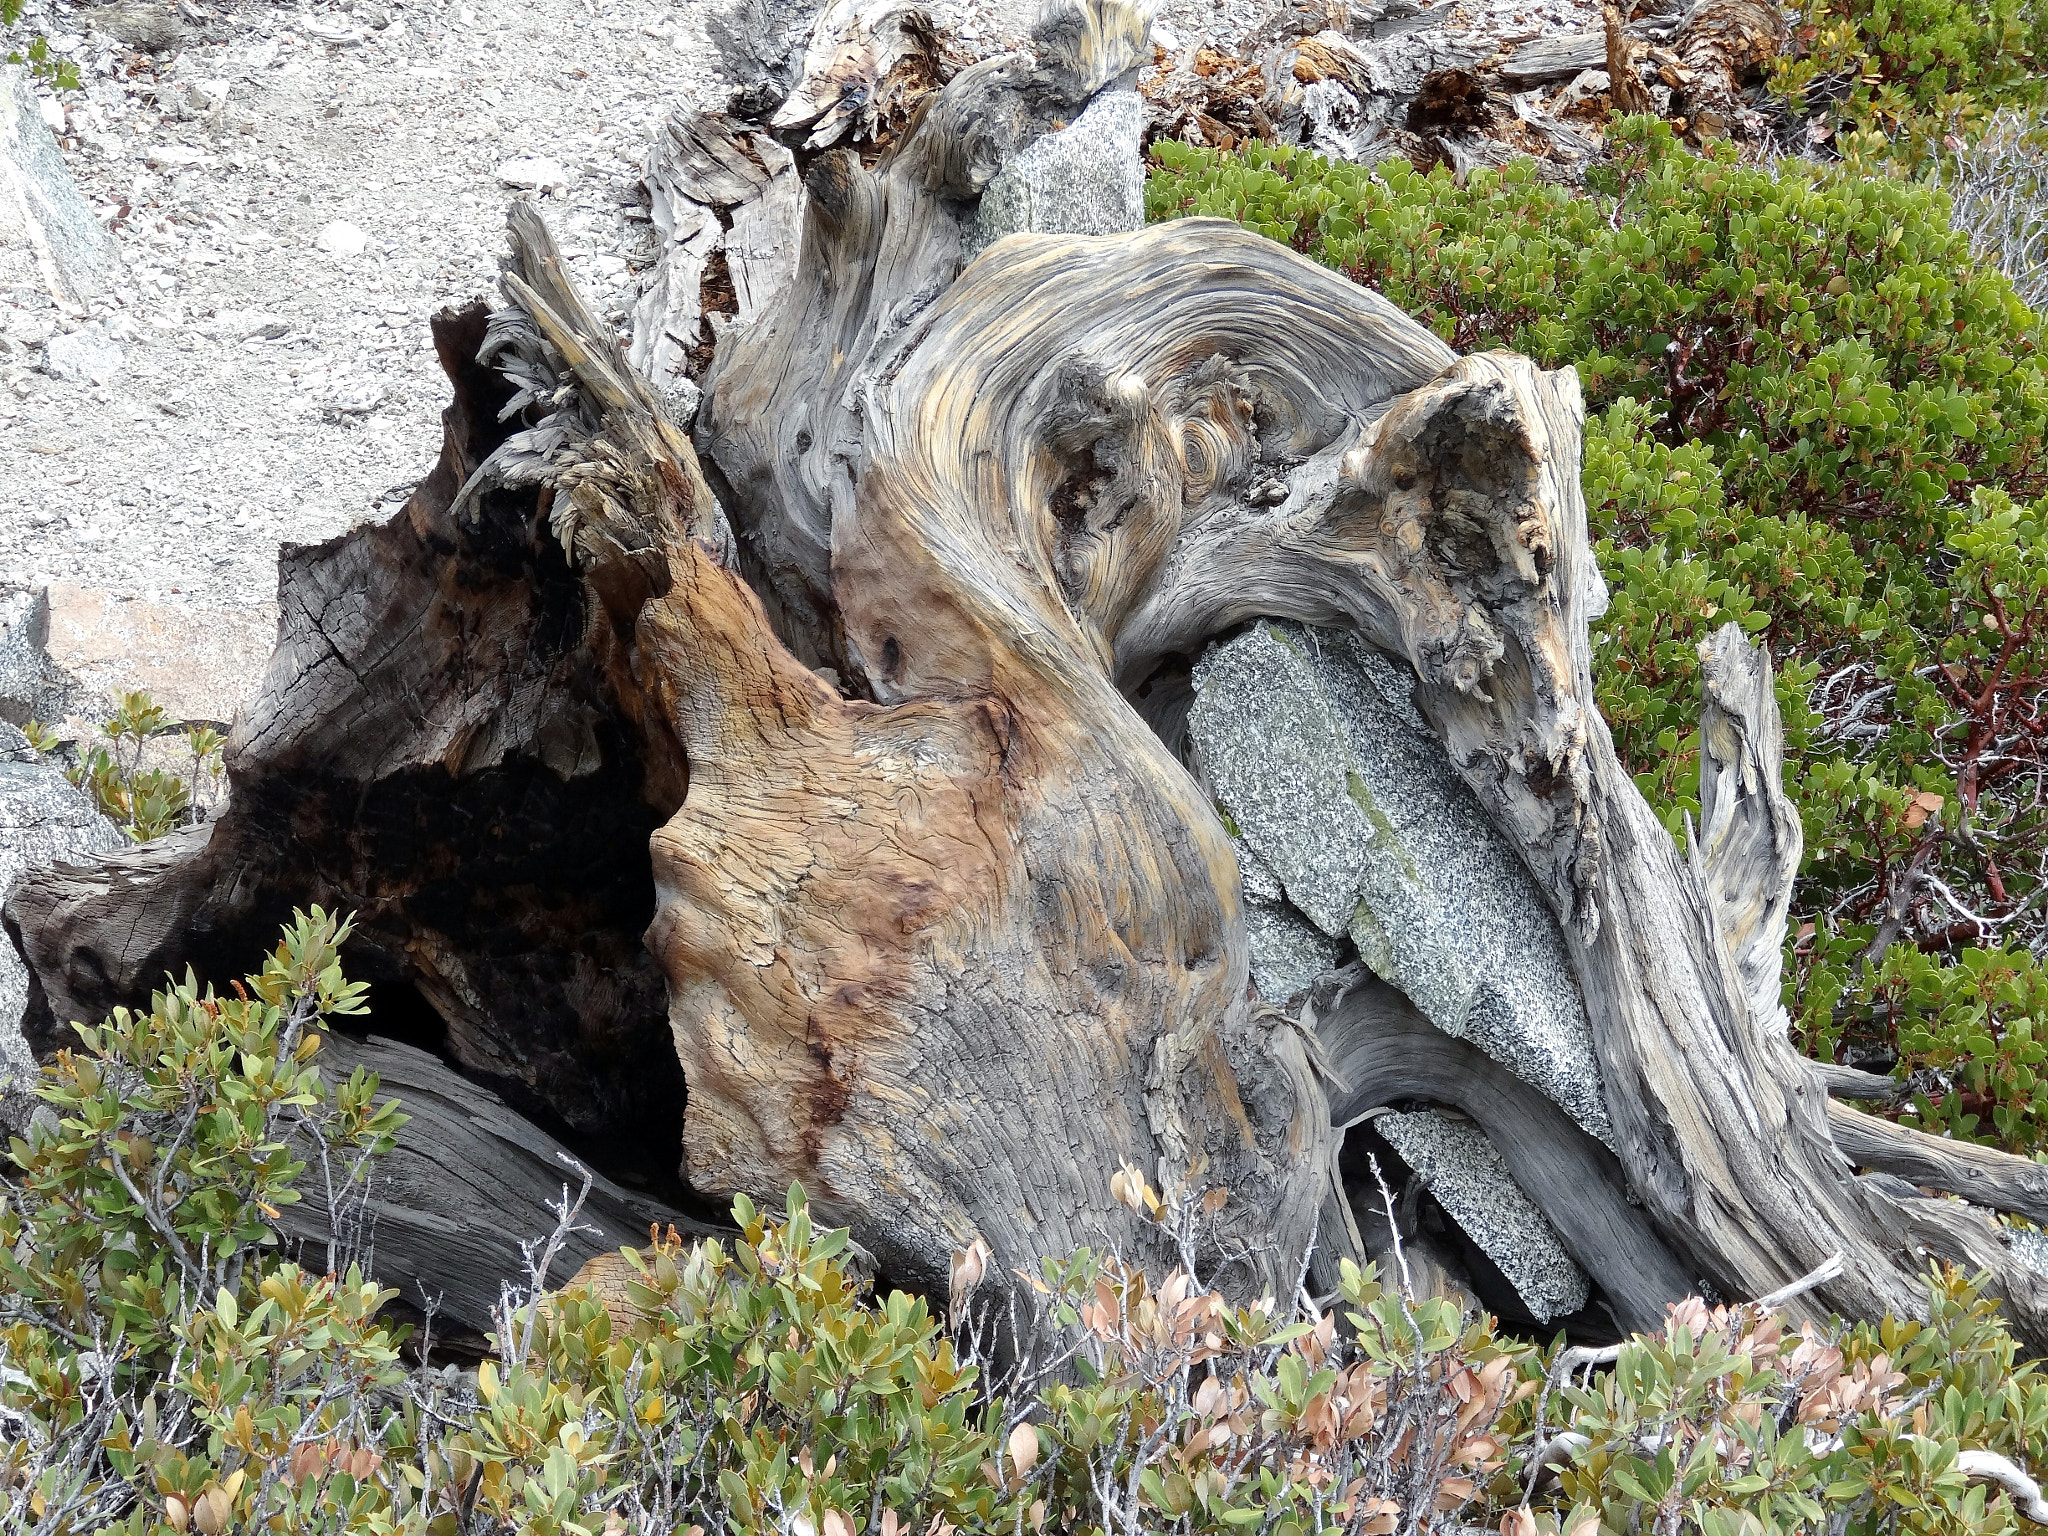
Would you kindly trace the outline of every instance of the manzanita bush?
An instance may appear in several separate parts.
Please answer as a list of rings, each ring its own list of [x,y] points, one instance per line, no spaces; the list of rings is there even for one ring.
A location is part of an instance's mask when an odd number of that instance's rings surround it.
[[[326,1019],[361,1012],[363,987],[344,980],[337,955],[348,925],[317,908],[298,916],[262,969],[222,997],[188,979],[157,994],[146,1012],[118,1010],[42,1070],[39,1109],[27,1137],[13,1140],[0,1208],[0,1465],[7,1529],[92,1532],[196,1529],[215,1536],[250,1510],[320,1509],[309,1529],[344,1529],[368,1501],[364,1479],[405,1417],[386,1393],[404,1381],[395,1334],[376,1315],[393,1294],[364,1279],[342,1244],[312,1255],[313,1272],[288,1259],[275,1224],[316,1158],[334,1210],[359,1208],[369,1160],[388,1148],[404,1116],[361,1071],[330,1085],[316,1065]],[[311,1464],[338,1471],[308,1488]]]
[[[989,1275],[985,1249],[959,1255],[946,1315],[904,1293],[873,1294],[845,1232],[818,1231],[798,1189],[775,1218],[741,1198],[730,1241],[663,1239],[593,1264],[562,1291],[543,1290],[548,1253],[508,1284],[488,1358],[472,1376],[407,1363],[405,1331],[379,1318],[390,1299],[344,1251],[290,1255],[272,1225],[307,1176],[361,1191],[403,1116],[364,1075],[330,1085],[318,1067],[323,1020],[361,1009],[336,960],[347,926],[318,911],[298,918],[262,971],[225,999],[184,984],[93,1029],[43,1071],[44,1117],[13,1149],[0,1230],[0,1514],[9,1531],[221,1536],[230,1532],[908,1536],[1040,1532],[1209,1536],[1402,1536],[1484,1524],[1512,1536],[1921,1531],[1991,1536],[2018,1524],[2009,1484],[2048,1428],[2048,1379],[2020,1363],[1991,1303],[1958,1275],[1929,1275],[1928,1320],[1798,1327],[1759,1307],[1677,1306],[1663,1331],[1600,1353],[1514,1340],[1455,1301],[1346,1263],[1333,1296],[1232,1300],[1192,1266],[1221,1193],[1116,1169],[1109,1182],[1134,1222],[1164,1227],[1184,1262],[1151,1278],[1109,1251],[1082,1251],[1027,1274]]]
[[[2030,0],[1810,0],[1794,7],[1792,45],[1774,66],[1772,87],[1796,109],[1817,113],[1825,137],[1859,170],[1901,161],[1919,166],[1979,135],[1999,109],[2036,107],[2044,100],[2043,71],[2048,65],[2048,13]]]
[[[118,694],[113,712],[99,730],[104,739],[87,747],[64,767],[71,784],[89,794],[101,813],[133,840],[145,843],[202,818],[220,794],[225,737],[213,726],[175,720],[142,689]],[[187,759],[177,767],[146,764],[151,740],[175,732],[180,734]],[[32,748],[60,762],[69,752],[54,730],[31,718],[23,728]]]

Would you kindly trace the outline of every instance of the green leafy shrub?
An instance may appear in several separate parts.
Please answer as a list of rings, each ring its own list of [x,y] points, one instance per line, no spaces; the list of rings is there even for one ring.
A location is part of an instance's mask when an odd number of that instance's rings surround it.
[[[1113,1257],[1083,1250],[1064,1262],[1047,1261],[1023,1294],[1033,1310],[1020,1326],[1011,1302],[1014,1366],[1001,1383],[1011,1407],[1008,1446],[1035,1524],[1073,1532],[1291,1535],[1340,1530],[1383,1536],[1417,1532],[1480,1513],[1512,1486],[1511,1449],[1497,1428],[1505,1411],[1536,1388],[1525,1376],[1538,1356],[1532,1345],[1498,1336],[1490,1318],[1468,1315],[1449,1299],[1381,1283],[1374,1268],[1342,1262],[1338,1292],[1324,1303],[1235,1302],[1195,1278],[1191,1260],[1200,1225],[1222,1206],[1221,1192],[1154,1191],[1138,1170],[1126,1167],[1110,1186],[1137,1217],[1168,1229],[1184,1262],[1157,1283]]]
[[[1596,684],[1623,758],[1676,834],[1697,804],[1698,642],[1732,618],[1771,646],[1808,851],[1789,944],[1787,1001],[1808,1048],[1819,1055],[1920,1072],[1925,1122],[2033,1150],[2032,991],[1954,962],[1967,952],[2024,950],[2048,940],[2048,826],[2038,702],[2048,684],[2047,384],[2039,323],[2000,273],[1977,265],[1938,192],[1906,182],[1796,165],[1740,165],[1731,150],[1685,153],[1663,123],[1625,119],[1611,126],[1612,159],[1584,195],[1543,182],[1530,161],[1456,180],[1393,161],[1373,168],[1327,163],[1301,150],[1254,148],[1240,156],[1161,142],[1147,194],[1152,218],[1206,213],[1236,219],[1384,293],[1459,348],[1509,347],[1578,371],[1588,398],[1584,484],[1597,549],[1615,601],[1595,633]],[[1986,1039],[2013,1044],[1982,1086],[1962,1059]],[[1913,947],[1930,965],[1880,964],[1895,945]]]
[[[2032,1364],[2016,1367],[2012,1341],[1996,1320],[1996,1305],[1954,1274],[1929,1276],[1929,1321],[1791,1329],[1782,1317],[1753,1307],[1708,1309],[1696,1299],[1679,1305],[1660,1335],[1625,1342],[1607,1372],[1578,1385],[1571,1351],[1552,1358],[1541,1407],[1557,1401],[1568,1411],[1567,1428],[1538,1442],[1555,1455],[1532,1454],[1530,1463],[1554,1462],[1555,1480],[1522,1529],[1572,1532],[1694,1531],[1710,1536],[1809,1530],[2004,1533],[2023,1525],[2011,1502],[1964,1461],[1965,1449],[2007,1457],[2018,1469],[2048,1423],[2048,1383]]]
[[[76,90],[82,87],[75,63],[53,57],[47,37],[39,34],[27,40],[21,48],[11,50],[4,56],[7,63],[26,67],[35,77],[45,80],[59,90]],[[0,0],[0,30],[12,29],[19,23],[26,7],[25,0]]]
[[[2029,1152],[2048,1151],[2048,1096],[2042,1095],[2043,1061],[2048,1058],[2048,975],[2025,949],[1964,949],[1951,964],[1899,944],[1851,992],[1857,1004],[1882,1013],[1882,1028],[1899,1042],[1902,1072],[1916,1089],[1903,1120],[1934,1132],[1968,1140],[1993,1140],[2007,1148]]]
[[[313,1155],[320,1155],[337,1209],[403,1118],[362,1072],[329,1086],[316,1065],[325,1018],[360,1012],[362,988],[344,980],[336,957],[348,926],[317,909],[296,919],[261,971],[225,998],[185,981],[157,994],[148,1013],[118,1010],[43,1070],[38,1119],[9,1152],[17,1171],[0,1202],[0,1409],[12,1430],[0,1444],[0,1488],[10,1529],[217,1532],[304,1505],[317,1482],[326,1513],[293,1529],[364,1529],[353,1513],[391,1500],[365,1493],[367,1468],[403,1437],[405,1417],[393,1400],[397,1338],[375,1315],[389,1297],[331,1249],[321,1277],[285,1261],[274,1224]]]
[[[2044,98],[2041,70],[2048,67],[2048,13],[2034,0],[1815,0],[1802,8],[1793,48],[1778,62],[1772,86],[1799,110],[1824,110],[1840,147],[1852,160],[1880,160],[1901,153],[1911,161],[1926,160],[1948,140],[1975,137],[1999,107],[2038,105]]]
[[[120,693],[114,713],[104,726],[105,742],[93,744],[65,773],[70,782],[90,795],[101,813],[137,842],[148,842],[203,815],[202,790],[208,799],[218,794],[225,738],[211,726],[176,721],[143,690]],[[190,762],[180,771],[143,764],[149,741],[173,731],[179,731]],[[47,756],[61,749],[57,736],[38,721],[30,720],[24,728],[32,746]]]
[[[1054,1531],[1082,1536],[1403,1536],[1485,1522],[1512,1536],[1655,1532],[1772,1536],[1810,1529],[2001,1536],[2017,1524],[2010,1496],[1985,1479],[1987,1452],[2015,1473],[2048,1428],[2048,1380],[2021,1364],[1991,1302],[1954,1274],[1930,1277],[1928,1321],[1791,1328],[1762,1309],[1679,1305],[1665,1329],[1600,1356],[1502,1339],[1487,1319],[1346,1262],[1333,1298],[1234,1302],[1179,1267],[1159,1280],[1086,1249],[980,1293],[986,1250],[956,1256],[955,1305],[943,1325],[919,1298],[869,1293],[844,1232],[819,1232],[795,1188],[778,1220],[740,1199],[735,1242],[665,1240],[594,1263],[559,1293],[540,1290],[576,1205],[509,1288],[474,1387],[403,1364],[382,1291],[336,1245],[317,1274],[288,1259],[272,1225],[314,1163],[353,1188],[401,1119],[367,1076],[330,1086],[317,1069],[322,1020],[361,1009],[336,960],[347,926],[317,911],[298,918],[264,968],[228,999],[176,985],[143,1014],[118,1012],[43,1071],[47,1116],[12,1151],[19,1170],[0,1207],[0,1491],[8,1530],[162,1536],[248,1531],[499,1536],[737,1535],[908,1536]],[[1126,1167],[1111,1192],[1188,1256],[1223,1203],[1219,1192],[1159,1191]]]
[[[1011,1500],[984,1473],[998,1454],[990,1413],[923,1300],[895,1293],[875,1303],[846,1271],[847,1233],[815,1231],[800,1191],[791,1188],[784,1221],[772,1222],[743,1197],[736,1202],[737,1242],[658,1243],[644,1253],[630,1251],[618,1317],[583,1283],[505,1312],[496,1335],[501,1363],[479,1369],[477,1417],[447,1445],[454,1477],[477,1486],[477,1508],[521,1536],[628,1529],[851,1532],[864,1529],[1004,1528],[1017,1524]]]
[[[1231,1303],[1180,1268],[1157,1285],[1113,1257],[1082,1249],[975,1311],[965,1297],[949,1333],[918,1300],[894,1293],[878,1301],[846,1273],[846,1234],[816,1234],[800,1192],[792,1188],[780,1223],[740,1199],[741,1240],[628,1251],[622,1285],[580,1282],[503,1317],[497,1337],[504,1366],[480,1370],[477,1421],[448,1442],[451,1472],[506,1529],[546,1536],[572,1528],[840,1532],[1028,1531],[1206,1533],[1404,1532],[1485,1502],[1484,1485],[1509,1465],[1493,1424],[1522,1386],[1517,1368],[1536,1355],[1440,1298],[1410,1298],[1347,1263],[1341,1289],[1351,1330],[1340,1337],[1337,1314]],[[1216,1209],[1191,1194],[1165,1201],[1133,1169],[1121,1174],[1141,1219],[1191,1225]]]

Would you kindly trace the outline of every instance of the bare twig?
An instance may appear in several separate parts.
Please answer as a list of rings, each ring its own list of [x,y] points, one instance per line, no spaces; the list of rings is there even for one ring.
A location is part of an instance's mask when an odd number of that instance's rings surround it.
[[[2048,1499],[2044,1499],[2039,1483],[2008,1458],[1985,1450],[1964,1450],[1956,1458],[1956,1469],[1973,1481],[1990,1483],[2004,1490],[2012,1500],[2014,1507],[2028,1519],[2039,1524],[2048,1524]]]
[[[1765,1311],[1775,1310],[1790,1301],[1840,1276],[1844,1269],[1844,1256],[1838,1252],[1806,1274],[1785,1286],[1756,1299],[1750,1305]]]

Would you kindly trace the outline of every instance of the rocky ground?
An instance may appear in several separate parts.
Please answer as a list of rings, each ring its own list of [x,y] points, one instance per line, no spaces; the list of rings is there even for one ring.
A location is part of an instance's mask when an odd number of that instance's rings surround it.
[[[625,216],[646,134],[679,100],[717,88],[689,10],[652,0],[367,4],[315,14],[262,5],[183,23],[183,40],[147,70],[142,55],[97,31],[105,12],[60,7],[44,24],[85,63],[86,89],[63,96],[67,157],[83,191],[118,234],[128,280],[84,317],[66,316],[21,294],[0,319],[0,573],[18,585],[68,579],[150,599],[234,608],[269,602],[278,543],[325,539],[393,504],[432,460],[443,393],[425,322],[434,309],[490,290],[511,176],[552,184],[536,190],[594,293],[621,291],[638,228]],[[40,346],[55,329],[107,342],[68,349],[86,365],[57,378]]]

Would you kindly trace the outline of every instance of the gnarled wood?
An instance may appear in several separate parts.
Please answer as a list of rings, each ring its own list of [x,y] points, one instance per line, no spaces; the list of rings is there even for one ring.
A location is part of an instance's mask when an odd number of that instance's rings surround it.
[[[1254,613],[1352,624],[1419,674],[1418,704],[1496,824],[1520,850],[1567,926],[1631,1186],[1668,1242],[1731,1294],[1759,1295],[1841,1251],[1848,1265],[1824,1299],[1859,1314],[1917,1305],[1919,1264],[1895,1240],[1902,1218],[1927,1229],[1959,1256],[1982,1245],[1964,1220],[1886,1209],[1879,1193],[1849,1177],[1829,1137],[1824,1102],[1773,1020],[1756,1018],[1706,884],[1687,867],[1621,767],[1594,708],[1586,625],[1605,600],[1586,540],[1578,478],[1579,401],[1573,381],[1504,356],[1462,358],[1386,400],[1387,358],[1413,369],[1442,357],[1356,290],[1295,308],[1327,275],[1233,228],[1190,222],[1116,240],[1011,239],[984,253],[905,336],[865,395],[860,474],[832,519],[834,584],[847,635],[884,699],[972,697],[1053,685],[1046,702],[1113,731],[1120,721],[1098,678],[1136,687],[1159,661]],[[2039,1326],[2039,1281],[2008,1274],[2023,1327]],[[1126,776],[1171,785],[1171,771],[1133,743]],[[1377,337],[1321,353],[1348,322]],[[1199,803],[1184,812],[1196,838],[1214,815]],[[1058,327],[1035,306],[1059,294]]]
[[[1836,1146],[1853,1165],[1901,1178],[1912,1184],[1960,1196],[1977,1205],[2021,1215],[2038,1224],[2048,1225],[2048,1167],[1995,1149],[1933,1135],[1872,1116],[1844,1105],[1830,1104],[1829,1121]]]
[[[831,569],[834,527],[848,509],[867,456],[857,391],[878,370],[878,354],[952,283],[969,256],[979,194],[1025,143],[1080,113],[1099,91],[1129,79],[1149,56],[1149,15],[1130,0],[1102,0],[1099,4],[1049,7],[1035,57],[1007,53],[969,67],[924,106],[917,123],[873,173],[845,150],[817,160],[806,179],[807,211],[797,275],[781,303],[720,350],[708,376],[697,439],[747,513],[742,542],[744,569],[775,617],[777,631],[805,663],[829,666],[861,692],[869,661],[850,652],[841,626]]]
[[[1513,1170],[1516,1181],[1551,1221],[1571,1256],[1598,1284],[1617,1322],[1626,1330],[1653,1331],[1662,1325],[1666,1307],[1695,1291],[1695,1275],[1667,1249],[1642,1213],[1629,1203],[1626,1173],[1612,1153],[1574,1124],[1566,1114],[1473,1045],[1438,1031],[1399,991],[1359,967],[1327,976],[1312,1001],[1314,1024],[1333,1077],[1344,1087],[1331,1093],[1332,1119],[1347,1124],[1376,1106],[1416,1100],[1455,1107],[1477,1121]]]
[[[1652,111],[1652,100],[1639,75],[1633,50],[1624,30],[1622,19],[1616,4],[1608,3],[1603,6],[1604,41],[1610,96],[1616,112],[1624,114],[1640,114]]]
[[[671,118],[654,137],[643,176],[658,241],[654,266],[644,279],[633,312],[632,366],[667,396],[700,369],[707,332],[729,322],[748,323],[791,277],[800,227],[801,189],[793,155],[764,132],[735,129],[722,114],[694,112]],[[734,315],[706,313],[705,288],[712,262],[722,257],[732,289]]]
[[[1783,732],[1768,653],[1747,643],[1739,626],[1730,622],[1700,645],[1705,693],[1701,715],[1700,823],[1692,839],[1694,869],[1711,895],[1721,934],[1740,976],[1751,1016],[1783,1030],[1789,1027],[1780,996],[1783,934],[1803,849],[1803,826],[1783,787]]]
[[[293,902],[358,908],[360,959],[448,1057],[602,1142],[671,1152],[678,1109],[690,1177],[705,1191],[773,1194],[795,1177],[900,1280],[942,1287],[953,1250],[985,1238],[1004,1268],[1092,1241],[1166,1264],[1179,1256],[1107,1195],[1115,1167],[1229,1189],[1202,1256],[1230,1290],[1289,1286],[1312,1238],[1327,1260],[1359,1247],[1336,1175],[1329,1085],[1309,1028],[1250,996],[1239,873],[1219,814],[1148,719],[1173,730],[1173,682],[1218,634],[1260,615],[1347,626],[1415,672],[1415,705],[1486,816],[1526,863],[1564,931],[1615,1133],[1610,1157],[1467,1055],[1421,1038],[1399,1008],[1344,1049],[1359,1091],[1454,1097],[1528,1156],[1548,1207],[1632,1322],[1696,1273],[1729,1295],[1757,1296],[1842,1257],[1812,1303],[1858,1314],[1915,1309],[1928,1257],[1992,1269],[2026,1338],[2048,1345],[2048,1292],[1980,1209],[1850,1167],[1822,1079],[1797,1057],[1777,1015],[1774,935],[1798,849],[1783,807],[1768,667],[1730,638],[1710,655],[1703,826],[1684,858],[1624,770],[1595,707],[1588,628],[1607,598],[1585,530],[1577,378],[1501,352],[1461,357],[1382,299],[1235,225],[1193,220],[1113,238],[1015,234],[979,252],[976,198],[1017,147],[1127,81],[1144,52],[1143,15],[1120,0],[1075,0],[1041,27],[1036,53],[976,64],[934,95],[873,172],[842,152],[816,163],[796,276],[719,350],[698,435],[731,496],[729,526],[688,443],[574,292],[533,209],[515,209],[506,308],[442,320],[443,359],[458,387],[442,464],[396,520],[286,559],[281,644],[261,701],[234,732],[231,809],[200,835],[92,872],[39,877],[7,909],[51,1005],[90,1016],[186,958],[232,975]],[[1398,1024],[1416,1060],[1382,1060]]]
[[[673,1180],[680,1160],[682,1077],[666,1035],[662,978],[638,938],[655,907],[645,840],[682,798],[685,768],[665,730],[644,743],[629,658],[552,534],[537,490],[476,490],[456,509],[460,487],[521,423],[500,424],[500,411],[522,409],[518,387],[478,357],[487,337],[482,305],[436,317],[435,338],[454,388],[440,462],[397,515],[321,545],[289,547],[280,558],[280,637],[260,694],[238,719],[226,751],[229,803],[213,821],[95,865],[42,871],[10,893],[5,918],[36,979],[26,1034],[39,1050],[59,1043],[70,1020],[95,1020],[117,1005],[144,1006],[167,972],[190,966],[223,988],[269,948],[294,907],[316,902],[358,914],[350,971],[371,981],[374,1027],[432,1048],[490,1084],[520,1112],[601,1145],[597,1163]]]
[[[1690,79],[1684,91],[1692,132],[1702,138],[1726,135],[1740,112],[1744,85],[1758,77],[1783,46],[1788,32],[1784,13],[1768,0],[1697,0],[1674,42]]]
[[[1294,1273],[1326,1213],[1336,1226],[1331,1252],[1351,1251],[1330,1175],[1334,1137],[1303,1039],[1251,1010],[1232,859],[1212,811],[1083,650],[890,708],[844,699],[780,645],[755,594],[697,538],[676,535],[691,513],[687,449],[655,419],[652,399],[563,294],[531,280],[546,251],[532,227],[515,225],[521,274],[509,281],[540,346],[578,386],[562,414],[594,413],[593,431],[530,469],[509,451],[484,473],[540,473],[575,502],[574,549],[596,587],[612,588],[611,568],[631,564],[637,663],[690,762],[689,795],[651,844],[660,909],[648,938],[671,978],[671,1024],[691,1087],[685,1137],[692,1180],[707,1190],[772,1189],[798,1178],[825,1214],[849,1221],[891,1274],[937,1286],[954,1252],[981,1237],[1006,1257],[1058,1252],[1106,1235],[1147,1255],[1159,1239],[1109,1200],[1105,1172],[1125,1163],[1230,1187],[1213,1250],[1238,1259],[1237,1288],[1267,1289]],[[1004,554],[984,543],[968,579],[996,593]],[[927,638],[945,634],[937,573],[926,584]],[[871,655],[905,657],[863,630]],[[1131,774],[1132,753],[1149,756],[1158,772]]]
[[[1812,1069],[1831,1098],[1890,1103],[1896,1103],[1906,1097],[1909,1086],[1900,1079],[1868,1072],[1861,1069],[1816,1061],[1812,1063]]]

